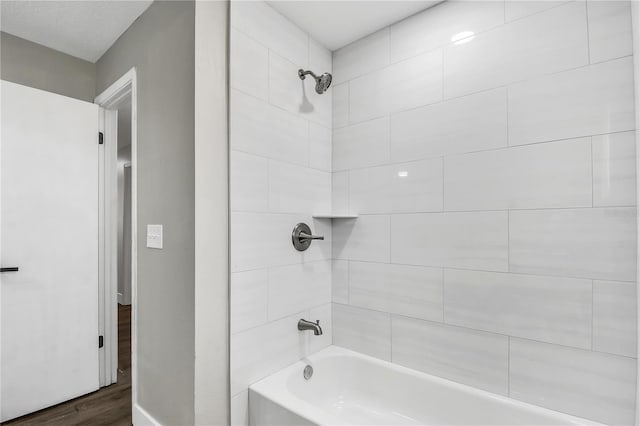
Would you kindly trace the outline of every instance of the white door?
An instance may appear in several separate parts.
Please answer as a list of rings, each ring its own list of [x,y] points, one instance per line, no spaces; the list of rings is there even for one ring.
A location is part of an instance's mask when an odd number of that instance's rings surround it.
[[[18,267],[18,272],[0,272],[0,419],[4,421],[62,402],[98,389],[99,368],[98,361],[98,158],[98,105],[2,81],[1,86],[1,118],[0,161],[1,166],[0,243],[0,268]]]

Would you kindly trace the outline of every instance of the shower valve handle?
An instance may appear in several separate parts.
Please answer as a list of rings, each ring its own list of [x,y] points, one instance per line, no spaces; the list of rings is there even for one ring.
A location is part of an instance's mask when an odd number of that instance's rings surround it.
[[[324,240],[324,236],[317,236],[308,234],[304,232],[300,232],[299,234],[299,238],[302,240]]]

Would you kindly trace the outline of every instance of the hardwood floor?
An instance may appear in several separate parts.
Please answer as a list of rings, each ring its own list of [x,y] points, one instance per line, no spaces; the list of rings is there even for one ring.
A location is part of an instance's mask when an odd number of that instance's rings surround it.
[[[113,426],[131,426],[131,311],[130,306],[118,305],[118,382],[95,392],[22,417],[3,423],[2,426],[48,425],[55,426]]]

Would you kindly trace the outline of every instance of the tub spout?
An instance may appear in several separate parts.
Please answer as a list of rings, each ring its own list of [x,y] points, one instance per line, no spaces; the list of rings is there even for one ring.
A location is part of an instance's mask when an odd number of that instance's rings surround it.
[[[308,330],[312,330],[314,334],[314,335],[318,336],[323,334],[322,329],[319,324],[319,320],[318,319],[315,323],[311,322],[304,319],[300,319],[298,323],[298,330],[303,331]]]

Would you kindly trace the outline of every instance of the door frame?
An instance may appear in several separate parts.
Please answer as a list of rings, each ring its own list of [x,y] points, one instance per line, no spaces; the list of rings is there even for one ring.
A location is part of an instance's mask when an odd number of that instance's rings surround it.
[[[102,203],[101,214],[102,219],[100,247],[102,251],[100,259],[101,265],[101,287],[99,291],[100,332],[104,337],[104,345],[100,354],[100,386],[106,386],[116,382],[118,360],[117,303],[117,148],[117,110],[112,109],[127,96],[131,95],[131,262],[131,359],[132,407],[136,407],[137,399],[137,263],[138,256],[137,227],[137,176],[138,172],[137,147],[137,74],[134,66],[94,99],[94,103],[101,107],[100,131],[104,132],[103,159],[99,165],[101,179],[100,198]]]

